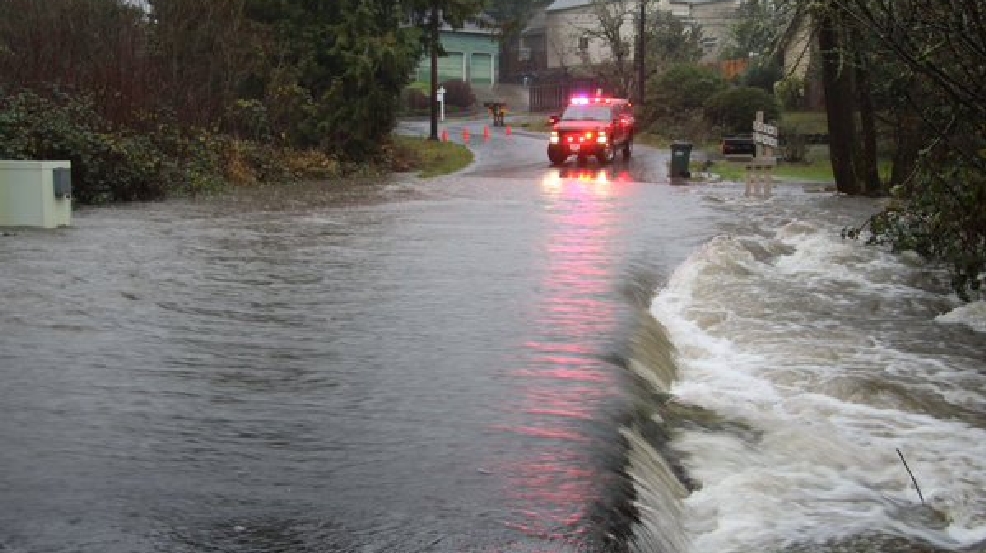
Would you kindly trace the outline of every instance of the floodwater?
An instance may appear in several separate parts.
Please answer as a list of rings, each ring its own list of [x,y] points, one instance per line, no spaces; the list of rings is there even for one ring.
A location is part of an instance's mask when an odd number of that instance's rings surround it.
[[[665,152],[637,148],[634,159],[608,168],[547,167],[542,138],[498,129],[483,141],[481,122],[471,129],[478,162],[461,174],[425,182],[403,175],[377,182],[241,190],[231,196],[77,211],[72,228],[49,231],[17,230],[0,241],[0,552],[530,552],[963,551],[983,547],[986,535],[986,318],[983,302],[964,306],[947,291],[947,276],[917,260],[841,240],[840,230],[879,208],[879,202],[839,197],[799,184],[780,184],[769,197],[746,197],[741,184],[668,185]]]

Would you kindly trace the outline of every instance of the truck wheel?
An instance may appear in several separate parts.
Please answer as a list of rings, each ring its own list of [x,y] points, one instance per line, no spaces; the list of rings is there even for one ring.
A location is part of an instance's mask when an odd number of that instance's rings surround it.
[[[623,156],[623,159],[627,161],[631,158],[633,145],[632,144],[633,140],[632,137],[627,140],[623,146],[622,152]]]
[[[559,166],[565,163],[567,156],[563,154],[557,153],[549,153],[548,155],[551,165],[555,166]]]
[[[608,146],[602,150],[602,151],[597,157],[598,161],[600,165],[606,165],[610,163],[614,160],[616,156],[616,151],[610,146]]]

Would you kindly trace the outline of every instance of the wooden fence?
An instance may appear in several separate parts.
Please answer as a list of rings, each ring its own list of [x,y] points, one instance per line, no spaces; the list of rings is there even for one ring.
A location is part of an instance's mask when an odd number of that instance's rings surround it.
[[[604,88],[598,81],[575,79],[569,80],[534,84],[529,87],[529,111],[534,112],[559,111],[568,105],[570,98],[577,94],[594,94],[598,89]]]

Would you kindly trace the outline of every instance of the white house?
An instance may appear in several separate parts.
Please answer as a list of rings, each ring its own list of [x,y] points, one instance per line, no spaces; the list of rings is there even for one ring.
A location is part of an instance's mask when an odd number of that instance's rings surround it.
[[[533,43],[542,36],[549,69],[568,68],[608,61],[617,58],[612,46],[613,41],[600,36],[602,31],[619,29],[619,36],[623,43],[624,59],[633,60],[637,31],[635,24],[641,0],[609,0],[601,10],[592,0],[557,0],[547,7],[542,18],[535,18],[525,32],[525,39]],[[730,34],[731,27],[737,20],[737,12],[743,0],[647,0],[650,7],[670,12],[686,22],[693,22],[701,27],[703,35],[704,61],[716,61]]]

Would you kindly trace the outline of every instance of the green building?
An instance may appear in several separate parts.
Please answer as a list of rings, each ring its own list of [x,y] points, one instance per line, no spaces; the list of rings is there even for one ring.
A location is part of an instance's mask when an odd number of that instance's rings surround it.
[[[438,79],[440,83],[450,80],[463,80],[469,82],[474,88],[491,87],[499,81],[499,63],[500,45],[491,29],[481,28],[473,24],[468,24],[461,29],[443,28],[439,33],[446,55],[438,58]],[[420,62],[416,72],[416,82],[430,83],[430,58],[426,55]]]

